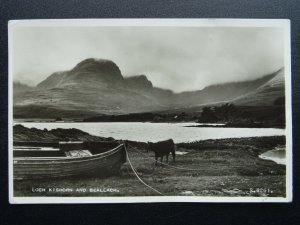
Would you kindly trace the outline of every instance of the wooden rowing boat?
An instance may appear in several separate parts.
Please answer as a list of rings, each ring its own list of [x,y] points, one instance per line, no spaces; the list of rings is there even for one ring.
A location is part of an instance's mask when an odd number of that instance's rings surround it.
[[[13,175],[14,179],[35,179],[59,177],[78,176],[84,176],[88,175],[93,176],[106,176],[118,172],[122,164],[126,162],[126,150],[124,144],[113,142],[69,142],[49,143],[27,142],[14,142],[13,161]]]

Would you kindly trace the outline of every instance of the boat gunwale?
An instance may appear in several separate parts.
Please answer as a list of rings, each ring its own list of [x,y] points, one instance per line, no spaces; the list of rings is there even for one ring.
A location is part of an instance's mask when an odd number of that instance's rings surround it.
[[[110,156],[120,151],[122,146],[123,148],[124,146],[124,144],[119,144],[118,146],[108,151],[90,156],[82,157],[66,157],[68,156],[60,157],[15,157],[14,156],[13,161],[22,161],[22,163],[14,163],[14,165],[18,164],[20,165],[24,165],[43,164],[52,164],[71,163],[76,163],[90,161],[104,158],[105,157]],[[37,162],[40,161],[45,161],[47,160],[51,160],[51,162]],[[23,163],[27,161],[29,163]],[[63,162],[62,161],[62,160],[67,160]],[[38,161],[36,162],[31,162],[33,161]]]

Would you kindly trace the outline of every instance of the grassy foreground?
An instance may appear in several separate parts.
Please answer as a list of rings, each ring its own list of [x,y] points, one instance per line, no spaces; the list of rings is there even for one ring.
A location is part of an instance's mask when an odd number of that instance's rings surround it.
[[[267,160],[260,159],[258,155],[275,147],[285,145],[285,136],[269,137],[239,138],[232,139],[208,140],[190,143],[182,143],[177,145],[177,151],[187,153],[185,154],[177,154],[176,158],[176,162],[172,162],[172,156],[169,157],[169,164],[163,164],[155,166],[153,152],[146,152],[144,143],[129,143],[128,151],[130,161],[143,181],[164,195],[173,196],[187,195],[194,196],[274,196],[285,197],[285,193],[286,167]],[[137,178],[133,172],[128,161],[122,167],[119,175],[105,178],[93,178],[89,177],[81,178],[61,178],[49,180],[14,180],[14,196],[21,196],[137,196],[152,196],[160,194],[143,185]]]

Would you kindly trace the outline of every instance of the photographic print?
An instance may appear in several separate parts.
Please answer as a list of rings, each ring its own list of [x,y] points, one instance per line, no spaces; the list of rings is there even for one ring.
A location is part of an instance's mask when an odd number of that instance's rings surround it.
[[[88,19],[84,20],[18,20],[9,22],[9,180],[11,203],[79,203],[164,202],[290,202],[292,198],[292,147],[291,102],[290,33],[290,20],[210,19]]]

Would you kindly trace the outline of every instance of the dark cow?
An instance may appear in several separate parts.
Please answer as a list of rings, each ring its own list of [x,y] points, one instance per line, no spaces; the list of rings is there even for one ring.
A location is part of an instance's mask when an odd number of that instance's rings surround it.
[[[157,165],[158,156],[159,157],[161,158],[161,163],[163,160],[163,156],[166,156],[166,160],[168,163],[168,158],[170,153],[172,153],[173,161],[174,163],[175,161],[175,147],[174,143],[172,139],[167,140],[154,143],[150,142],[148,142],[148,146],[147,151],[154,151],[155,155],[155,161],[156,159],[155,165]]]

